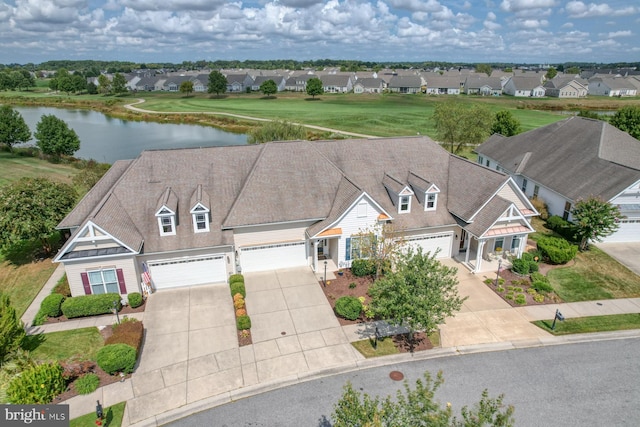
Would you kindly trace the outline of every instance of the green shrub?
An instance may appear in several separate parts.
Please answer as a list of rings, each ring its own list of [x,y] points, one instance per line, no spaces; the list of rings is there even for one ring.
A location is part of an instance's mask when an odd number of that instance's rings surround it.
[[[7,390],[7,397],[9,401],[14,404],[46,404],[51,402],[55,396],[65,391],[66,387],[65,381],[63,377],[63,368],[57,363],[46,363],[26,369],[18,376],[11,381]]]
[[[354,282],[352,282],[348,285],[349,289],[353,289],[357,287],[357,284]]]
[[[99,350],[97,354],[97,365],[106,372],[112,375],[118,372],[131,373],[135,365],[137,356],[136,355],[136,349],[129,345],[120,343],[118,344],[114,344],[106,345]]]
[[[530,275],[532,281],[543,281],[548,282],[548,278],[542,274],[538,272],[535,272]]]
[[[229,278],[229,283],[230,285],[237,282],[243,282],[244,284],[244,276],[241,274],[232,274]]]
[[[534,261],[534,255],[530,253],[526,252],[521,254],[521,259],[525,261],[530,262]]]
[[[61,306],[66,297],[57,293],[52,293],[43,299],[40,307],[40,311],[47,317],[58,317],[62,315]]]
[[[505,288],[501,286],[498,286],[496,289],[497,292],[504,292],[505,290]]]
[[[52,293],[57,293],[62,295],[68,298],[72,296],[67,278],[65,274],[57,283],[54,288],[53,287]]]
[[[545,298],[544,295],[540,294],[537,294],[533,296],[534,301],[538,302],[539,303],[543,303]]]
[[[515,303],[521,305],[525,305],[526,303],[526,298],[524,294],[517,294],[515,298]]]
[[[127,320],[122,322],[118,325],[112,326],[113,332],[111,336],[105,341],[105,345],[116,344],[126,344],[132,347],[136,350],[136,354],[139,354],[140,347],[141,347],[144,334],[144,330],[143,323],[137,320],[138,319],[127,318]]]
[[[577,255],[578,245],[572,245],[564,239],[552,237],[542,237],[537,242],[537,246],[545,258],[548,258],[551,263],[556,264],[565,264],[574,258]]]
[[[352,261],[351,268],[351,272],[354,276],[359,277],[367,276],[368,275],[372,275],[376,273],[376,268],[375,264],[372,260],[366,259],[356,259]]]
[[[537,294],[537,291],[533,288],[529,288],[525,291],[529,294],[532,295],[532,296]]]
[[[129,305],[133,308],[136,308],[142,305],[143,302],[143,298],[142,294],[137,292],[133,292],[133,293],[128,294],[128,301]]]
[[[559,230],[570,225],[568,221],[557,215],[553,215],[548,218],[546,223],[547,227],[555,231]]]
[[[553,287],[546,281],[533,281],[532,286],[532,288],[541,293],[549,293],[554,291]]]
[[[251,321],[249,316],[247,315],[242,315],[237,317],[236,321],[236,325],[238,330],[246,330],[251,328]]]
[[[108,294],[89,295],[67,298],[62,304],[61,308],[64,315],[68,318],[72,318],[105,314],[112,313],[115,301],[118,312],[121,308],[121,298],[119,294],[113,293],[106,293]]]
[[[519,259],[514,259],[512,262],[512,269],[515,273],[523,275],[529,274],[530,270],[529,269],[529,262],[521,258],[517,258]]]
[[[505,298],[509,300],[513,300],[514,298],[514,297],[513,293],[507,293],[505,296]]]
[[[358,298],[350,296],[345,296],[336,300],[335,307],[335,311],[339,316],[349,320],[355,320],[359,317],[361,313],[363,308],[362,304]]]
[[[96,390],[100,383],[100,379],[96,374],[92,373],[88,373],[80,377],[73,383],[75,389],[78,393],[82,395],[89,394]]]
[[[536,272],[539,270],[539,266],[537,262],[534,261],[530,261],[529,264],[529,269],[531,273]]]
[[[230,285],[231,295],[233,296],[237,294],[241,294],[243,298],[246,298],[246,291],[244,282],[235,282]]]

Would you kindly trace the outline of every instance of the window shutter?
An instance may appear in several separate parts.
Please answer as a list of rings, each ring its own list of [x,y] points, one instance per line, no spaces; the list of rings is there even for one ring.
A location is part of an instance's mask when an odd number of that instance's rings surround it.
[[[124,295],[127,294],[126,286],[122,269],[116,269],[117,278],[119,287],[120,293]]]
[[[351,238],[346,238],[346,249],[345,260],[348,261],[351,259],[351,253],[350,255],[351,245]]]
[[[92,295],[90,283],[89,282],[88,275],[86,272],[82,272],[81,274],[81,278],[85,294],[86,295]]]

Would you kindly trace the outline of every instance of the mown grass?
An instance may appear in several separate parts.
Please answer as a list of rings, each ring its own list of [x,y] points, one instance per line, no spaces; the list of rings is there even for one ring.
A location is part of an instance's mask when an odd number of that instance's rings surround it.
[[[70,184],[72,180],[72,176],[76,174],[79,170],[68,164],[56,164],[33,157],[18,156],[16,154],[4,151],[0,151],[0,186],[8,184],[24,177],[45,177],[58,182],[62,182]]]
[[[103,346],[104,341],[100,333],[96,327],[85,328],[27,336],[23,349],[30,351],[31,356],[39,360],[58,361],[66,360],[72,357],[76,357],[80,360],[95,360],[97,352]]]
[[[640,329],[640,314],[634,313],[632,314],[623,314],[613,315],[595,316],[566,319],[563,321],[556,321],[555,330],[550,329],[554,320],[544,320],[532,322],[537,326],[554,335],[561,335],[586,333],[636,329]]]
[[[548,272],[547,276],[556,293],[566,302],[619,298],[632,298],[640,296],[640,277],[599,249],[592,245],[589,251],[578,253],[574,261],[570,262],[568,266],[553,269]]]
[[[21,317],[42,288],[57,266],[57,264],[52,263],[50,257],[41,261],[28,263],[20,265],[13,264],[0,258],[0,291],[9,295],[12,305],[16,310],[18,317]]]
[[[370,358],[390,355],[399,353],[399,351],[396,347],[391,337],[386,337],[377,341],[377,347],[374,348],[374,340],[368,339],[358,341],[351,343],[353,347],[361,353],[366,358]]]
[[[122,402],[105,408],[103,408],[104,418],[102,422],[102,427],[121,427],[126,402]],[[88,427],[95,426],[96,416],[95,412],[92,412],[80,417],[70,420],[69,427]]]

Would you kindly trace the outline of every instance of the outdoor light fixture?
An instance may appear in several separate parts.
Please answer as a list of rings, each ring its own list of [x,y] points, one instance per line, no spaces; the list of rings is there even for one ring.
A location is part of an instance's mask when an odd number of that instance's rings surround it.
[[[327,272],[326,274],[327,268],[327,262],[325,259],[324,264],[324,279],[323,283],[326,288],[326,280]]]
[[[501,259],[499,259],[498,268],[496,276],[495,286],[497,287],[499,283],[499,275],[501,268]]]

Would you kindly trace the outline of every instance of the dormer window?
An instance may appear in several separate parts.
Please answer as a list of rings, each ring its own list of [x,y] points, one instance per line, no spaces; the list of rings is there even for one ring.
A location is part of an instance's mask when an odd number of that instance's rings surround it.
[[[175,214],[167,208],[162,208],[156,215],[158,218],[159,231],[161,236],[174,235],[176,234],[176,223]]]
[[[401,213],[406,213],[410,212],[411,199],[410,196],[400,196],[399,199],[398,212]]]
[[[198,203],[191,211],[193,223],[194,231],[196,233],[206,232],[210,231],[209,224],[209,209]]]
[[[437,193],[428,193],[427,192],[426,197],[425,211],[434,210],[436,209],[437,205]]]

